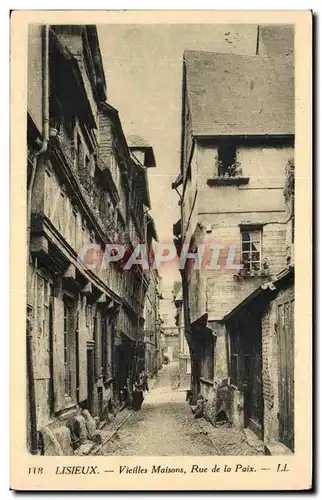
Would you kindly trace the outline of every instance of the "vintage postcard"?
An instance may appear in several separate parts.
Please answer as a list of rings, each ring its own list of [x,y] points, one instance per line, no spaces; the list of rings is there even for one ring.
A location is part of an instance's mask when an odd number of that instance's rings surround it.
[[[181,11],[173,12],[61,11],[14,11],[11,17],[11,489],[18,490],[304,490],[312,488],[312,350],[311,257],[312,235],[311,150],[312,24],[311,11]]]

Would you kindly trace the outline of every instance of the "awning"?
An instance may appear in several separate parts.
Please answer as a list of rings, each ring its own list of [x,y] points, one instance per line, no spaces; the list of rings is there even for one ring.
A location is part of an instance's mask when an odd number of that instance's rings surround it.
[[[174,189],[175,189],[180,186],[183,182],[183,177],[182,173],[179,173],[179,174],[176,179],[172,184],[171,186],[173,190]]]

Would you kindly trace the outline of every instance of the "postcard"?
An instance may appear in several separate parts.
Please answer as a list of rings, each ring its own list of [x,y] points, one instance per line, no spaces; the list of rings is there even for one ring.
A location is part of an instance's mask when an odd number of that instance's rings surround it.
[[[13,11],[11,17],[11,487],[15,490],[223,491],[234,490],[308,490],[312,488],[312,189],[312,13],[308,11],[244,11]]]

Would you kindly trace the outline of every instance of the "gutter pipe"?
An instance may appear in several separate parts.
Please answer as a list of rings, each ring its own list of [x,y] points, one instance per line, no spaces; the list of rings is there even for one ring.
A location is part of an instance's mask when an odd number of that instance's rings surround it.
[[[42,161],[48,149],[49,135],[49,25],[44,25],[43,30],[42,70],[42,142],[40,149],[36,154],[33,163],[30,182],[27,191],[27,273],[29,264],[30,251],[31,217],[32,209],[31,205],[34,185],[37,171],[39,165]],[[36,398],[32,344],[32,331],[33,327],[31,318],[27,316],[26,339],[27,374],[28,378],[29,402],[31,449],[31,454],[38,454],[37,416],[36,403]]]

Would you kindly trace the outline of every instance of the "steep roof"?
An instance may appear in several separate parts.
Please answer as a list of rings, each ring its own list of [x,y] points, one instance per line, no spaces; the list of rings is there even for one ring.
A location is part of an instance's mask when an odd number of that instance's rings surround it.
[[[135,134],[127,136],[127,141],[129,149],[133,151],[138,150],[144,152],[145,159],[144,160],[144,166],[149,167],[155,167],[156,165],[155,161],[154,152],[152,146],[148,144],[146,140],[139,135]]]
[[[185,51],[184,58],[186,69],[186,80],[188,100],[190,108],[193,134],[197,136],[262,135],[283,135],[294,134],[294,69],[292,56],[278,57],[274,58],[198,51]]]
[[[260,45],[261,51],[260,55],[266,55],[272,57],[283,55],[291,55],[294,51],[294,25],[259,25],[259,31]]]

